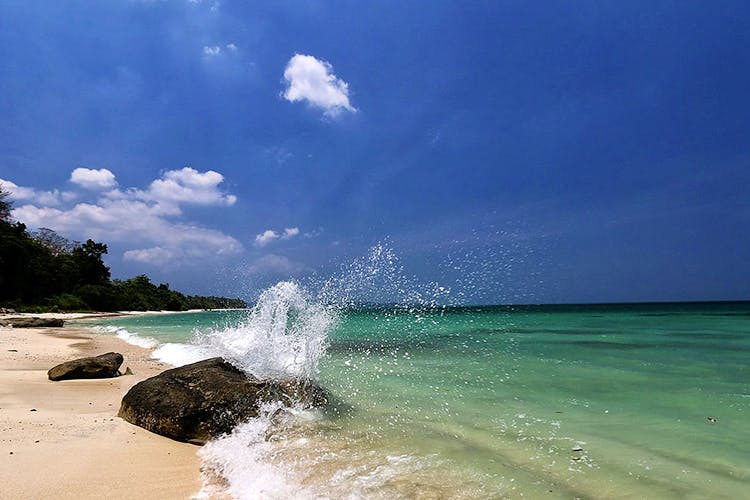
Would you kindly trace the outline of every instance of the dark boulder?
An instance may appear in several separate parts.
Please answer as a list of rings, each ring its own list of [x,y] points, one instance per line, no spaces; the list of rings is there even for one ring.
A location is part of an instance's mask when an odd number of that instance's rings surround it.
[[[48,371],[48,376],[50,380],[57,381],[71,379],[86,379],[111,378],[120,375],[119,368],[123,361],[123,356],[119,353],[110,352],[99,356],[93,357],[82,358],[66,362],[56,366]]]
[[[258,415],[259,407],[266,402],[279,401],[288,406],[298,403],[307,406],[321,406],[326,404],[327,397],[323,389],[311,382],[260,380],[246,374],[221,358],[213,358],[165,371],[158,375],[136,384],[124,397],[118,415],[125,420],[155,433],[180,441],[201,444],[212,438],[230,432],[236,425]]]
[[[21,317],[19,318],[9,318],[0,320],[0,326],[11,326],[15,328],[29,328],[52,327],[62,327],[64,323],[64,319],[50,318],[28,317]]]

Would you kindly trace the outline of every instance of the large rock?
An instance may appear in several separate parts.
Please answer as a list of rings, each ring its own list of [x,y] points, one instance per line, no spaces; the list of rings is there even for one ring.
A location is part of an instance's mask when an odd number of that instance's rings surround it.
[[[71,379],[84,379],[111,378],[120,375],[119,368],[123,362],[123,356],[119,353],[111,352],[99,356],[93,357],[81,358],[63,363],[54,367],[48,371],[48,375],[49,379],[55,381]]]
[[[238,424],[258,415],[260,405],[266,402],[279,401],[288,406],[298,403],[308,406],[321,406],[327,402],[325,391],[317,385],[307,382],[283,382],[257,379],[246,374],[221,358],[213,358],[165,371],[132,387],[122,400],[119,416],[125,420],[155,433],[180,441],[201,444],[212,438],[229,432]]]
[[[50,318],[28,317],[21,317],[19,318],[9,318],[0,320],[0,326],[11,326],[15,328],[29,328],[52,327],[62,327],[64,323],[64,319]]]

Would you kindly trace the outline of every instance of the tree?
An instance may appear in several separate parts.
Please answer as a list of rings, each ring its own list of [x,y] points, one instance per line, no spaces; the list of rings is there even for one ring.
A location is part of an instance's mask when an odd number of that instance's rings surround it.
[[[12,202],[5,199],[11,194],[0,184],[0,221],[8,223],[11,221],[11,214]]]
[[[95,242],[89,238],[85,243],[73,249],[72,254],[80,273],[80,285],[102,285],[109,282],[110,274],[110,269],[102,262],[102,256],[107,253],[108,249],[106,244]]]
[[[30,233],[32,238],[46,248],[55,256],[66,253],[70,253],[76,246],[68,240],[51,229],[47,228],[40,228],[38,231]]]

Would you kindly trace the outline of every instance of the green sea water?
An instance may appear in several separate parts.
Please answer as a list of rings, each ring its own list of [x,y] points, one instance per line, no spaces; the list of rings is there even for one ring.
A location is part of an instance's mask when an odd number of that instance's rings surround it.
[[[328,349],[318,365],[320,382],[336,397],[333,406],[320,413],[299,413],[262,430],[264,438],[253,443],[253,428],[245,431],[243,447],[229,440],[207,450],[203,459],[221,464],[232,494],[241,498],[306,497],[327,498],[750,498],[750,303],[692,303],[682,304],[433,308],[429,309],[375,308],[344,311],[328,335]],[[107,325],[178,348],[190,342],[195,332],[240,328],[246,313],[234,311],[108,319]]]

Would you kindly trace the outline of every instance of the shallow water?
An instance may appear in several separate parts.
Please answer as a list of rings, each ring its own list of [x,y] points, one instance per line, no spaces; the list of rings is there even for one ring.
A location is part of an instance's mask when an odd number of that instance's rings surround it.
[[[335,395],[335,405],[321,412],[295,412],[248,423],[232,435],[203,449],[205,463],[227,478],[231,493],[240,498],[274,497],[461,498],[493,497],[606,498],[737,498],[750,496],[750,303],[719,304],[692,304],[447,308],[430,310],[391,308],[344,311],[328,335],[329,347],[318,365],[320,382]],[[243,323],[242,312],[155,316],[108,320],[107,325],[173,345],[162,358],[177,364],[208,353],[184,347],[196,332],[233,330]]]

